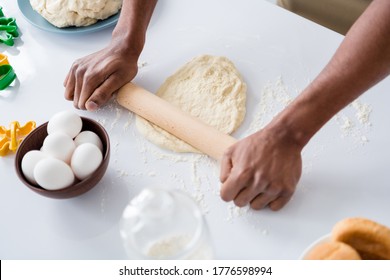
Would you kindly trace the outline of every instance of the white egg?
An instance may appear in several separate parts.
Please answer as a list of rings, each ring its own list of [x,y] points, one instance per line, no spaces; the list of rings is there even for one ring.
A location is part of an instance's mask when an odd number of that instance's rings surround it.
[[[96,145],[89,143],[85,143],[78,146],[75,150],[72,156],[71,163],[71,167],[76,177],[80,180],[84,179],[90,175],[99,167],[101,163],[103,158],[102,153]]]
[[[36,165],[34,169],[34,177],[39,186],[46,189],[52,190],[62,189],[71,186],[75,180],[74,175],[69,165],[62,161],[58,159],[50,157],[48,157],[39,161]]]
[[[62,132],[55,132],[50,134],[45,138],[42,146],[41,151],[48,155],[52,156],[69,164],[73,153],[76,147],[76,146],[72,138],[68,135]]]
[[[21,162],[21,167],[23,174],[29,182],[33,184],[37,184],[37,183],[34,177],[34,169],[37,163],[41,160],[47,157],[47,155],[40,151],[36,150],[34,150],[27,152],[23,157],[23,158]]]
[[[60,131],[69,135],[72,139],[77,136],[80,132],[82,128],[82,120],[79,115],[73,112],[69,111],[63,111],[54,115],[49,121],[47,127],[48,134],[49,134]]]
[[[96,145],[103,153],[103,144],[101,140],[97,134],[91,131],[83,131],[79,133],[74,140],[76,147],[84,143],[90,143]]]

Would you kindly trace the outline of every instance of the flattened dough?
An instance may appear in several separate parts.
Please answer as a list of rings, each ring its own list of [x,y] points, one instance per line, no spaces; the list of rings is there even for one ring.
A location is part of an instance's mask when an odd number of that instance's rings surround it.
[[[164,82],[157,92],[157,95],[161,98],[180,108],[195,117],[225,133],[230,134],[236,130],[242,122],[244,118],[246,110],[246,86],[240,74],[232,62],[225,57],[203,55],[195,58],[186,64]],[[155,125],[138,116],[136,117],[136,125],[141,134],[150,141],[163,148],[178,152],[200,152],[188,144]]]
[[[87,26],[95,23],[99,20],[105,19],[112,15],[116,14],[120,9],[122,5],[122,0],[30,0],[31,7],[44,17],[48,21],[55,26],[59,27],[59,28],[71,26]]]

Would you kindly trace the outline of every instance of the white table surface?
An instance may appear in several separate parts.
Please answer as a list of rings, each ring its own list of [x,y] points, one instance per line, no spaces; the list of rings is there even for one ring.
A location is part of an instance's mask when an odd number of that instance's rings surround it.
[[[297,259],[311,242],[329,232],[336,222],[347,217],[362,216],[390,225],[390,192],[388,176],[390,170],[389,125],[390,80],[386,79],[359,99],[361,106],[369,106],[373,110],[361,124],[356,114],[362,111],[349,106],[328,123],[310,142],[303,153],[304,167],[303,174],[292,201],[279,212],[239,209],[219,198],[218,167],[205,157],[190,155],[179,156],[159,149],[142,139],[134,126],[133,116],[113,102],[95,114],[78,110],[79,114],[93,118],[104,124],[111,138],[112,156],[107,172],[101,182],[91,191],[77,198],[61,200],[42,197],[28,189],[18,181],[14,168],[14,154],[0,159],[0,259],[126,259],[119,235],[118,221],[127,202],[144,187],[162,185],[185,190],[197,199],[209,225],[217,259]],[[284,106],[288,97],[295,97],[317,74],[327,62],[341,41],[342,36],[261,0],[166,0],[159,1],[148,32],[147,41],[139,62],[146,62],[134,81],[151,91],[155,91],[165,78],[194,56],[202,54],[225,55],[234,62],[248,84],[247,115],[244,123],[234,136],[240,138],[265,124]],[[8,126],[11,121],[17,120],[21,123],[34,119],[40,125],[60,110],[75,110],[71,103],[63,98],[64,89],[62,83],[73,60],[103,48],[109,41],[112,28],[88,34],[64,35],[45,32],[30,25],[19,11],[16,1],[1,1],[6,15],[16,17],[21,34],[14,47],[0,46],[1,52],[7,54],[18,75],[18,82],[8,90],[0,93],[0,125]]]

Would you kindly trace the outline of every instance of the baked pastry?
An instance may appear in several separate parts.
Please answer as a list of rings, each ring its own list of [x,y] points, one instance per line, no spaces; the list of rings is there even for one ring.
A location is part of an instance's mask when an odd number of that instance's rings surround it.
[[[332,240],[345,243],[351,246],[358,252],[362,259],[369,260],[390,260],[390,229],[387,227],[371,220],[363,218],[347,218],[337,223],[332,230]]]
[[[319,244],[312,249],[305,257],[306,260],[361,260],[360,256],[356,250],[350,246],[344,243],[335,241],[330,241],[323,243]]]

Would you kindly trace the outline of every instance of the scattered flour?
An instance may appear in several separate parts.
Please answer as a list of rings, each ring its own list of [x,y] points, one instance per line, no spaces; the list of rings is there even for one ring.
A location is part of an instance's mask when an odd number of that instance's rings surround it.
[[[116,171],[118,175],[117,177],[122,177],[127,176],[130,174],[126,171],[121,169],[117,169]]]
[[[111,126],[111,130],[116,126],[118,122],[122,115],[122,110],[124,109],[119,108],[115,108],[116,110],[116,116],[114,120],[112,121]]]
[[[356,100],[335,116],[335,119],[338,124],[340,128],[342,138],[347,138],[352,139],[352,144],[350,147],[351,150],[359,147],[368,143],[370,141],[368,136],[371,130],[372,124],[370,121],[370,116],[372,109],[370,105],[363,103],[359,100]]]
[[[371,125],[370,120],[370,115],[372,111],[372,109],[370,105],[361,103],[359,100],[355,100],[351,105],[356,110],[356,114],[355,115],[360,124],[365,125]]]
[[[134,119],[134,113],[133,113],[129,111],[128,113],[128,117],[124,125],[123,126],[123,130],[124,132],[128,131],[128,130]]]
[[[228,207],[227,205],[228,214],[227,221],[231,222],[235,219],[243,216],[247,214],[250,208],[249,207],[249,206],[242,207],[238,207],[233,204],[235,203],[229,203]]]
[[[245,134],[248,135],[252,134],[261,129],[275,116],[290,103],[293,99],[291,95],[289,94],[288,89],[284,83],[281,76],[276,79],[276,82],[270,82],[266,83],[260,93],[260,100],[257,105],[255,109],[255,114],[250,124],[249,128]]]
[[[137,64],[137,65],[139,69],[143,68],[149,64],[145,61],[139,61]]]

